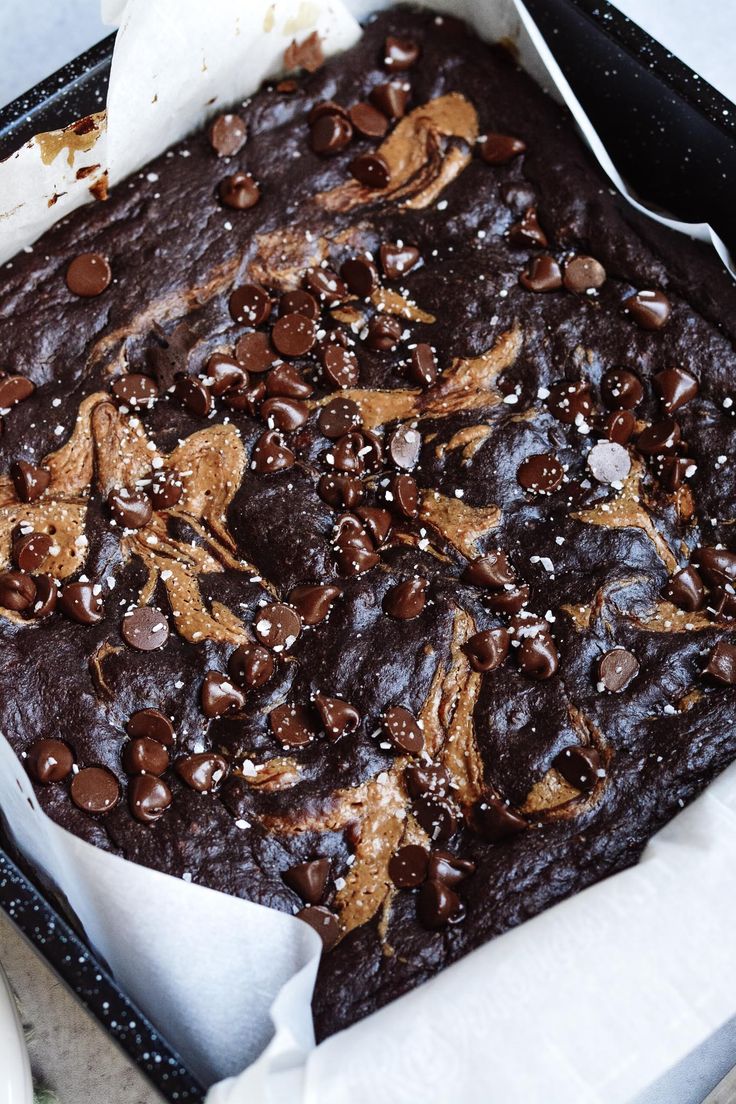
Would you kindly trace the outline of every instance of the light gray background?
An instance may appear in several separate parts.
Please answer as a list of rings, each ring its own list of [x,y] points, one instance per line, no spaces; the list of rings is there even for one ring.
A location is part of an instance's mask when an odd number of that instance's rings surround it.
[[[19,997],[23,1018],[34,1027],[30,1049],[34,1073],[45,1085],[56,1090],[62,1104],[156,1104],[160,1099],[17,933],[0,912],[0,958]],[[0,104],[8,102],[110,32],[99,18],[99,0],[0,0]],[[736,0],[623,0],[616,4],[730,98],[736,101]],[[709,1104],[733,1104],[736,1100],[736,1082],[715,1092]]]

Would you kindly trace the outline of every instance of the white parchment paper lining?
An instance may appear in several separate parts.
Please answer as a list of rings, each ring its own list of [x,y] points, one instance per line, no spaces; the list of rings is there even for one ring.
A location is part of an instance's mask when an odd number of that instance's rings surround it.
[[[591,888],[476,951],[420,988],[315,1048],[309,1006],[318,960],[318,937],[295,918],[149,870],[92,847],[55,825],[38,809],[31,785],[7,742],[0,734],[0,805],[23,852],[59,886],[118,979],[204,1082],[212,1085],[207,1104],[354,1104],[477,1101],[613,1102],[631,1100],[736,1012],[736,957],[728,952],[736,922],[736,765],[650,843],[639,866]],[[279,70],[285,45],[318,29],[330,54],[358,40],[358,19],[378,5],[370,0],[216,0],[205,7],[197,0],[102,0],[106,16],[120,24],[108,97],[108,124],[88,151],[43,162],[33,141],[0,166],[0,260],[31,244],[50,224],[88,198],[87,187],[107,168],[114,184],[200,124],[216,107],[237,101]],[[517,42],[523,66],[567,101],[599,160],[617,186],[624,187],[519,0],[449,0],[430,6],[464,15],[485,38],[511,37]],[[710,228],[698,225],[687,231],[707,239]],[[76,176],[82,166],[98,166],[81,182]]]

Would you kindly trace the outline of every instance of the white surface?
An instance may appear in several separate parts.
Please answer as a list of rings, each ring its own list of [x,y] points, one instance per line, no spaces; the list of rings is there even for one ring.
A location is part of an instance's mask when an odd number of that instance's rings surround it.
[[[0,1104],[31,1104],[32,1094],[32,1086],[29,1062],[21,1025],[9,986],[1,965],[0,966]]]

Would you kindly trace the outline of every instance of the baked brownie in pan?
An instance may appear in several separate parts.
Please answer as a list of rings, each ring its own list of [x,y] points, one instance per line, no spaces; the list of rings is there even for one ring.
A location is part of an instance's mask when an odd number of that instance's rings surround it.
[[[0,577],[0,727],[29,767],[44,810],[69,830],[128,859],[303,916],[326,941],[313,1005],[320,1038],[377,1008],[484,941],[637,858],[647,839],[736,755],[732,422],[736,294],[711,251],[642,220],[611,189],[573,133],[569,119],[507,56],[448,19],[397,8],[370,21],[357,47],[300,78],[273,85],[55,228],[3,272],[1,305],[0,539],[6,569]],[[314,69],[316,49],[291,60]]]

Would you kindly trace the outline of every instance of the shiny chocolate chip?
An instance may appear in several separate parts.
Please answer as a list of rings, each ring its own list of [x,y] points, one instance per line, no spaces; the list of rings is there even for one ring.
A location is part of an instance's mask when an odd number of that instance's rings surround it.
[[[0,410],[8,410],[19,403],[26,400],[35,390],[35,386],[32,381],[21,375],[0,376]]]
[[[349,116],[354,131],[364,137],[375,139],[382,139],[387,132],[389,123],[385,114],[368,102],[360,102],[349,108]]]
[[[594,747],[574,745],[563,749],[558,753],[552,761],[552,765],[570,785],[583,792],[590,792],[603,775],[602,761],[599,753]]]
[[[529,587],[524,584],[518,586],[507,584],[500,590],[486,597],[485,603],[490,611],[496,613],[513,615],[519,613],[529,601]]]
[[[494,670],[501,666],[508,654],[510,643],[509,633],[505,628],[501,627],[479,632],[470,637],[463,648],[469,659],[471,667],[477,672],[486,672]]]
[[[58,603],[62,612],[71,619],[85,625],[92,625],[102,620],[104,613],[99,584],[94,584],[88,581],[80,581],[64,585],[59,594]]]
[[[303,706],[295,703],[286,703],[272,710],[268,717],[272,734],[285,749],[294,748],[301,748],[307,745],[317,737],[317,729],[310,711]]]
[[[428,794],[441,797],[446,797],[450,794],[451,788],[450,778],[446,768],[437,763],[411,763],[404,770],[404,779],[407,790],[411,798],[418,798]]]
[[[477,558],[468,564],[464,570],[462,576],[462,580],[472,585],[497,590],[515,582],[515,573],[505,553],[498,551],[491,551]]]
[[[388,242],[381,245],[379,251],[379,256],[384,273],[387,279],[392,280],[400,279],[413,269],[419,262],[422,256],[415,246],[406,244],[402,241]]]
[[[387,446],[388,455],[396,466],[405,470],[412,470],[418,462],[422,443],[421,435],[417,429],[407,424],[400,424],[389,436]]]
[[[706,546],[702,546],[696,549],[692,557],[692,562],[698,569],[703,578],[709,586],[720,586],[733,585],[736,581],[736,553],[726,549]]]
[[[396,751],[412,755],[419,755],[424,748],[424,735],[419,723],[414,715],[405,707],[396,705],[388,708],[381,716],[381,727]]]
[[[325,455],[326,462],[332,465],[338,471],[359,476],[365,469],[365,462],[362,454],[365,443],[361,433],[354,431],[341,437]]]
[[[292,467],[295,462],[295,455],[286,445],[279,431],[269,429],[259,437],[253,449],[251,461],[251,468],[260,473],[270,473],[282,471]]]
[[[646,456],[660,456],[675,451],[681,439],[681,433],[679,425],[672,418],[664,418],[645,429],[637,438],[636,447],[639,452]]]
[[[147,525],[152,517],[153,510],[150,498],[141,492],[131,490],[124,488],[112,488],[107,497],[107,505],[111,516],[117,525],[126,529],[140,529]]]
[[[169,754],[165,747],[157,741],[147,736],[130,740],[123,749],[122,760],[124,770],[129,774],[133,775],[143,773],[158,776],[164,773],[169,767]]]
[[[429,854],[424,847],[413,844],[402,846],[390,859],[388,865],[388,873],[394,885],[400,889],[408,889],[417,887],[426,879],[429,861]]]
[[[351,509],[358,505],[362,500],[364,494],[363,485],[358,478],[340,473],[321,475],[317,488],[319,496],[334,509],[346,508]]]
[[[137,373],[129,373],[119,377],[111,384],[111,391],[114,397],[120,402],[135,408],[145,406],[151,407],[159,395],[159,389],[155,380],[149,376]]]
[[[564,471],[560,462],[556,457],[548,453],[532,454],[522,462],[517,471],[517,480],[523,489],[535,494],[551,494],[559,488],[563,481]]]
[[[406,474],[398,474],[391,479],[386,495],[386,500],[392,510],[402,516],[411,519],[416,518],[418,514],[419,492],[417,484],[413,476]]]
[[[153,475],[149,492],[152,505],[157,510],[169,509],[178,504],[183,494],[183,486],[180,474],[175,469],[158,469]]]
[[[318,905],[324,898],[330,873],[330,860],[326,858],[320,858],[296,864],[287,870],[282,876],[286,885],[296,893],[305,904]]]
[[[615,410],[608,414],[603,421],[602,430],[608,440],[620,445],[625,445],[630,441],[636,426],[636,418],[631,410]]]
[[[380,153],[364,153],[353,159],[348,166],[350,174],[360,183],[369,189],[385,189],[390,184],[390,174],[388,164]]]
[[[229,764],[225,756],[212,752],[200,752],[183,757],[176,761],[174,765],[176,772],[182,781],[193,790],[200,793],[208,793],[216,791],[229,774]]]
[[[21,572],[35,572],[45,561],[53,546],[53,540],[47,533],[33,531],[24,533],[21,532],[14,536],[12,547],[12,559]]]
[[[605,372],[601,380],[601,395],[606,406],[614,410],[631,410],[641,402],[644,396],[644,391],[641,381],[635,373],[625,368],[613,368]]]
[[[667,297],[661,292],[657,290],[640,290],[625,299],[622,305],[623,312],[629,315],[637,324],[641,328],[648,331],[656,331],[661,329],[666,325],[671,313],[671,304]]]
[[[596,481],[605,485],[622,485],[631,470],[631,459],[627,449],[620,444],[609,441],[601,441],[594,445],[586,457],[587,466]]]
[[[392,518],[389,512],[377,507],[359,507],[356,511],[377,547],[383,544],[387,539],[392,526]]]
[[[335,601],[342,593],[342,589],[334,584],[315,584],[297,587],[291,590],[288,595],[288,601],[297,611],[304,625],[311,626],[321,623],[326,619]]]
[[[519,275],[519,281],[525,289],[535,292],[549,292],[557,290],[562,287],[562,276],[559,264],[552,256],[542,255],[533,258],[526,269]]]
[[[70,788],[70,795],[75,805],[87,813],[100,815],[108,813],[118,802],[120,795],[120,786],[115,776],[109,769],[99,766],[91,766],[82,769],[73,777]]]
[[[307,117],[307,122],[310,127],[321,117],[325,115],[336,115],[345,118],[347,113],[344,107],[332,100],[324,100],[316,103],[311,109]]]
[[[162,779],[151,774],[133,776],[128,785],[128,805],[131,813],[135,819],[144,824],[152,824],[158,821],[170,806],[173,800],[170,788]]]
[[[495,166],[505,165],[526,151],[526,143],[520,138],[496,132],[490,132],[481,139],[479,147],[480,155],[485,162]]]
[[[293,358],[303,356],[313,347],[316,339],[316,326],[315,322],[302,313],[292,313],[282,316],[274,325],[271,335],[271,339],[275,347],[282,356]]]
[[[453,835],[457,828],[457,819],[450,803],[442,798],[427,794],[418,798],[413,802],[412,811],[417,821],[433,843],[444,843]]]
[[[296,289],[284,293],[279,300],[279,313],[281,317],[294,313],[301,314],[315,321],[319,317],[320,309],[316,299],[310,292],[300,289]]]
[[[536,206],[530,206],[524,213],[520,220],[510,227],[508,233],[509,243],[519,248],[526,248],[533,247],[546,248],[549,243],[547,236],[539,223]]]
[[[343,436],[360,425],[361,421],[361,411],[357,404],[352,400],[345,398],[337,398],[330,401],[321,408],[318,416],[317,423],[320,430],[325,436],[331,439],[337,439]]]
[[[659,459],[658,470],[657,474],[663,489],[670,493],[675,493],[682,485],[689,474],[693,474],[697,467],[692,460],[683,457],[669,456],[664,456]]]
[[[353,128],[349,118],[341,114],[331,113],[326,113],[317,117],[310,127],[310,145],[313,152],[323,157],[335,155],[349,144],[353,135]]]
[[[219,671],[209,670],[205,676],[200,693],[201,706],[205,716],[212,718],[239,711],[245,706],[245,698],[229,677]]]
[[[395,585],[386,594],[383,601],[383,609],[388,616],[400,620],[410,620],[420,616],[426,604],[426,592],[428,581],[422,578],[413,578]]]
[[[378,286],[379,282],[378,272],[372,261],[363,257],[357,257],[346,260],[340,268],[340,275],[350,292],[362,298],[368,298]]]
[[[94,252],[87,252],[79,255],[72,260],[67,268],[65,278],[68,289],[74,295],[85,298],[98,296],[108,288],[112,278],[112,274],[108,258],[102,254]]]
[[[694,566],[691,565],[677,572],[669,581],[664,591],[664,597],[677,607],[687,612],[694,612],[703,608],[705,601],[705,589],[702,578]]]
[[[270,316],[272,304],[268,293],[260,285],[249,283],[235,288],[230,295],[228,302],[229,311],[234,321],[241,324],[256,327],[264,323]]]
[[[19,460],[10,465],[10,473],[17,497],[23,502],[32,502],[40,498],[49,485],[51,478],[49,469],[38,467],[24,460]]]
[[[266,378],[266,390],[269,396],[276,396],[300,399],[308,398],[314,390],[312,384],[307,381],[299,368],[292,364],[283,363],[276,366],[271,370]]]
[[[704,674],[722,684],[731,686],[736,685],[736,646],[720,640],[712,650],[704,668]]]
[[[548,679],[557,672],[559,664],[558,652],[549,630],[540,623],[536,624],[532,623],[527,630],[522,630],[520,642],[516,651],[516,655],[520,670],[525,676],[541,681]]]
[[[383,59],[385,67],[392,71],[404,71],[413,66],[418,59],[420,52],[418,44],[411,40],[394,36],[387,36],[384,46],[384,55]]]
[[[664,408],[667,414],[672,414],[688,403],[698,394],[699,386],[697,379],[690,373],[681,368],[667,368],[654,376],[654,383],[661,397]]]
[[[594,411],[589,382],[581,381],[572,382],[562,381],[552,385],[547,400],[547,406],[549,410],[561,423],[571,425],[581,420],[589,422]]]
[[[261,418],[265,420],[270,427],[286,432],[292,432],[304,425],[309,418],[309,408],[305,403],[299,400],[283,397],[271,397],[262,403],[259,413]]]
[[[153,708],[144,708],[134,712],[127,721],[125,727],[127,733],[131,740],[148,738],[166,747],[172,747],[175,743],[175,736],[172,722],[165,714]]]
[[[318,693],[313,698],[315,708],[318,713],[328,739],[333,743],[346,734],[355,732],[361,720],[359,711],[350,703],[340,698],[331,697]]]
[[[179,373],[175,379],[174,393],[175,397],[188,412],[199,418],[207,417],[212,409],[212,394],[201,380],[193,376]]]
[[[26,763],[33,779],[40,784],[45,785],[62,781],[71,773],[74,761],[73,755],[69,746],[61,740],[53,738],[44,738],[36,741],[32,744],[27,754]]]
[[[400,118],[404,116],[409,97],[410,87],[407,82],[391,81],[375,85],[369,95],[370,101],[386,118],[391,120]]]
[[[411,382],[420,387],[426,388],[431,387],[437,380],[437,367],[436,358],[431,346],[425,343],[419,343],[412,349],[409,363],[407,369],[407,374]]]
[[[56,608],[58,597],[58,587],[56,579],[49,573],[45,573],[35,576],[36,594],[32,607],[28,612],[33,619],[41,619],[53,613]]]
[[[464,859],[444,850],[434,850],[430,855],[428,867],[428,878],[438,880],[448,886],[453,887],[463,882],[475,872],[476,864],[471,860]]]
[[[246,124],[242,118],[236,114],[226,113],[217,116],[211,123],[208,129],[208,136],[211,146],[218,157],[229,157],[238,153],[245,143],[247,132]]]
[[[594,258],[584,255],[579,255],[572,258],[565,264],[563,282],[566,289],[575,293],[584,293],[601,288],[606,281],[606,272],[602,264]]]
[[[351,350],[336,344],[328,344],[320,355],[325,377],[328,383],[337,388],[343,389],[353,387],[359,382],[359,364],[355,353]]]
[[[224,177],[218,186],[219,197],[226,206],[236,210],[244,210],[249,209],[256,205],[260,198],[260,189],[250,174],[240,171]]]
[[[528,829],[529,825],[526,820],[508,805],[495,796],[489,796],[478,801],[472,806],[469,818],[470,825],[473,831],[489,842],[496,843]]]
[[[338,916],[330,910],[320,905],[308,905],[296,914],[298,918],[306,923],[319,935],[322,942],[324,951],[329,951],[337,944],[340,934],[340,926]]]
[[[296,641],[301,632],[301,619],[298,613],[291,606],[278,602],[264,606],[258,613],[253,626],[255,634],[260,643],[278,653],[289,650]]]
[[[169,626],[167,618],[157,609],[150,607],[137,607],[124,615],[121,625],[121,635],[125,642],[135,650],[147,652],[163,647],[167,643],[169,636]]]
[[[231,655],[228,661],[228,672],[235,683],[244,689],[251,690],[258,689],[271,679],[275,670],[276,664],[273,654],[264,647],[256,644],[242,644]]]
[[[257,374],[266,372],[270,369],[277,358],[277,354],[272,347],[268,334],[261,332],[250,332],[245,334],[239,339],[235,348],[235,354],[238,361],[247,372]]]
[[[599,690],[617,693],[625,689],[639,672],[639,664],[635,656],[627,650],[621,647],[617,647],[607,652],[597,661],[597,685]]]
[[[6,571],[0,573],[0,607],[16,612],[24,612],[30,609],[36,597],[36,584],[31,576],[21,571]]]
[[[310,292],[316,297],[318,301],[330,307],[335,306],[345,300],[348,294],[347,288],[342,279],[333,271],[327,268],[316,267],[309,270],[305,276],[305,281]]]
[[[423,927],[431,931],[444,929],[448,924],[461,920],[464,914],[463,907],[459,898],[452,888],[437,879],[429,879],[421,887],[417,896],[417,916]]]
[[[396,319],[390,316],[381,314],[373,317],[369,322],[366,342],[368,347],[376,351],[386,352],[395,350],[401,338],[403,331],[401,323]]]
[[[736,617],[736,594],[731,586],[727,588],[723,587],[716,588],[711,592],[708,603],[708,611],[716,620],[721,619],[730,620]]]

